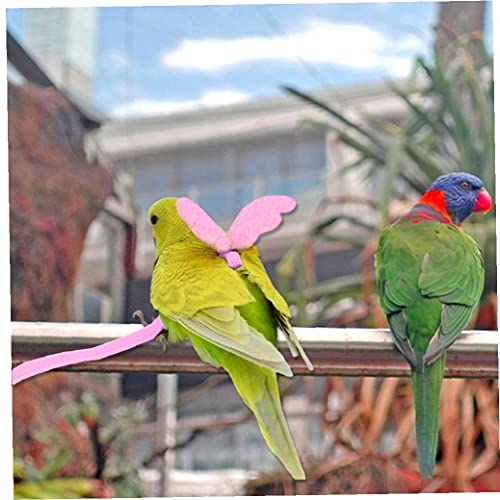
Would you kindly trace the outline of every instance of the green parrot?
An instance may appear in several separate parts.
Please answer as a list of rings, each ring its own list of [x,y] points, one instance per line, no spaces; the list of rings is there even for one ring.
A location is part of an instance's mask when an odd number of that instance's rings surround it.
[[[292,376],[291,368],[277,348],[277,328],[281,329],[287,338],[292,351],[300,353],[310,370],[312,366],[290,325],[290,313],[285,301],[273,285],[265,270],[255,245],[239,252],[242,265],[234,271],[217,251],[199,239],[178,213],[176,198],[164,198],[154,203],[149,209],[148,216],[151,223],[156,252],[151,287],[151,303],[158,312],[168,334],[168,342],[181,342],[188,338],[201,360],[217,368],[222,367],[229,375],[239,395],[255,416],[262,435],[270,449],[284,465],[294,479],[305,479],[305,475],[283,413],[276,374]]]
[[[476,242],[461,229],[461,223],[473,212],[487,211],[492,207],[492,202],[480,179],[468,173],[450,173],[437,178],[415,205],[398,220],[381,233],[375,257],[376,283],[381,305],[385,313],[397,347],[411,366],[415,414],[417,456],[421,474],[432,477],[434,471],[438,441],[440,393],[444,372],[447,349],[458,337],[469,322],[482,294],[484,285],[484,265],[480,249]]]

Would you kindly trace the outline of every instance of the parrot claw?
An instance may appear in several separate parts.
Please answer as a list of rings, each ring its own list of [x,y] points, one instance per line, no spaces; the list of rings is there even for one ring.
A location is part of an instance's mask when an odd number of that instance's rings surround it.
[[[164,329],[164,330],[157,335],[156,340],[157,340],[163,344],[163,348],[164,352],[167,348],[168,344],[168,331]],[[148,323],[145,319],[144,314],[141,310],[137,310],[132,314],[133,318],[138,319],[145,328],[147,326],[151,323]]]
[[[168,342],[169,332],[167,329],[163,329],[156,337],[155,340],[161,343],[163,348],[163,352],[165,352],[168,348]]]
[[[163,351],[166,351],[168,347],[168,330],[164,330],[157,335],[155,340],[160,341],[163,345]],[[145,328],[147,326],[151,323],[148,323],[145,319],[144,314],[141,310],[137,310],[132,314],[133,318],[138,319]]]
[[[134,312],[132,316],[136,319],[140,319],[139,320],[143,326],[148,326],[149,323],[145,320],[144,313],[142,312],[143,311],[139,309],[135,311]]]
[[[161,343],[163,348],[163,352],[165,352],[168,348],[168,331],[165,330],[159,334],[155,339]]]

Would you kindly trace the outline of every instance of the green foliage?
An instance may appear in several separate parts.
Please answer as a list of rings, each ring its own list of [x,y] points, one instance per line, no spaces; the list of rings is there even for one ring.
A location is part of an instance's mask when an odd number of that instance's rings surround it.
[[[68,453],[64,450],[60,449],[47,458],[44,466],[40,469],[35,467],[29,458],[23,459],[16,457],[14,461],[14,477],[15,481],[14,490],[14,496],[15,500],[23,498],[38,499],[61,498],[82,498],[95,497],[95,486],[92,480],[85,478],[56,478],[54,477],[60,469],[64,466],[68,459]]]
[[[95,497],[95,488],[92,480],[75,478],[61,478],[55,479],[36,481],[26,481],[14,486],[14,500],[29,499],[43,499],[66,498],[91,498]]]
[[[361,250],[377,239],[377,234],[391,219],[390,206],[396,200],[415,200],[437,176],[454,171],[468,171],[482,178],[493,199],[495,195],[494,159],[493,60],[478,36],[463,36],[455,39],[448,49],[449,54],[435,54],[432,64],[420,57],[416,59],[411,78],[404,84],[387,83],[392,91],[400,98],[405,110],[404,123],[393,123],[365,117],[356,122],[330,104],[292,88],[285,88],[288,92],[327,113],[331,119],[313,123],[335,133],[340,142],[355,152],[355,159],[341,169],[341,174],[355,170],[380,187],[377,199],[360,201],[364,212],[376,210],[376,221],[372,224],[358,215],[363,211],[352,210],[352,200],[337,201],[338,214],[324,218],[318,217],[311,226],[308,238],[342,242]],[[487,278],[485,292],[496,291],[496,258],[495,215],[493,210],[485,217],[473,217],[465,229],[478,241],[484,252]],[[291,276],[286,270],[294,269],[293,275],[301,275],[301,269],[307,266],[299,243],[287,254],[278,269],[284,289],[290,288]],[[336,290],[322,300],[332,304],[342,299],[351,284],[348,279],[345,290]],[[320,322],[330,318],[316,314],[315,320]],[[307,289],[296,293],[308,296],[312,292]],[[303,317],[305,309],[299,305],[299,316]]]
[[[294,89],[286,88],[290,93],[328,112],[334,119],[328,122],[316,123],[337,133],[340,140],[355,150],[357,158],[343,169],[364,168],[369,176],[381,171],[387,173],[392,169],[392,174],[403,182],[409,192],[414,191],[420,194],[437,176],[448,172],[465,170],[481,177],[490,193],[494,193],[494,126],[493,103],[493,58],[485,50],[481,39],[458,38],[454,47],[454,58],[445,65],[438,53],[432,66],[422,58],[417,58],[411,80],[404,86],[388,83],[393,92],[400,97],[407,109],[407,118],[402,125],[366,119],[362,125],[354,123],[333,107]]]

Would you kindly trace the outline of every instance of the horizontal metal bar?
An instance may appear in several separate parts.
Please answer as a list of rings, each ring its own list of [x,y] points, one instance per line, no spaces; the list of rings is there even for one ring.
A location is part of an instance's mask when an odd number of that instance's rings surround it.
[[[309,372],[302,361],[291,357],[283,337],[279,337],[279,348],[290,364],[295,374],[331,376],[389,376],[393,377],[410,376],[409,366],[396,349],[389,330],[374,329],[295,328],[296,332],[315,368],[314,372]],[[138,329],[141,325],[133,324],[46,323],[26,322],[12,322],[12,348],[13,366],[34,358],[63,351],[91,347],[128,334]],[[200,361],[190,344],[170,344],[165,351],[161,342],[152,342],[100,361],[84,363],[63,368],[64,371],[191,373],[215,373],[222,372]],[[448,351],[445,376],[455,378],[498,378],[498,331],[469,331],[463,333]]]

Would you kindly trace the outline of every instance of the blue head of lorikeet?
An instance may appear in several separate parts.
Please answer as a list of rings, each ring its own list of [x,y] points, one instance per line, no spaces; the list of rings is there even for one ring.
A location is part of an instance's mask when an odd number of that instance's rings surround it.
[[[411,209],[381,233],[375,258],[377,290],[397,347],[411,366],[415,409],[417,454],[420,469],[425,476],[432,476],[434,469],[438,441],[439,419],[439,402],[447,349],[457,338],[470,321],[474,311],[480,300],[484,285],[484,266],[481,252],[475,241],[460,228],[461,223],[474,212],[487,211],[492,207],[492,200],[479,178],[468,173],[450,173],[437,178]]]
[[[472,212],[489,211],[492,205],[492,201],[489,194],[485,189],[482,180],[471,174],[463,172],[442,175],[435,180],[420,199],[417,205],[430,206],[441,215],[451,221],[456,225],[460,225]]]

